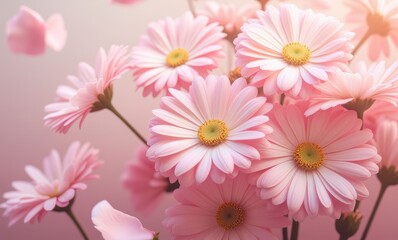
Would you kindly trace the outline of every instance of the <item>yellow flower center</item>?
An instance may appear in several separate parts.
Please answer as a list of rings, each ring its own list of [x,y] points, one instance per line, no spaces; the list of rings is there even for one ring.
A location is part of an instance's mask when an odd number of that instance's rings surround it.
[[[166,58],[166,62],[167,66],[172,67],[174,68],[184,64],[188,61],[189,57],[189,54],[187,50],[183,48],[177,48],[173,50],[172,50]]]
[[[216,213],[216,220],[218,225],[227,231],[236,229],[238,227],[244,222],[245,218],[245,212],[243,208],[238,204],[232,202],[228,202],[221,205],[218,209]]]
[[[201,143],[208,146],[215,146],[220,144],[225,141],[228,136],[228,128],[224,121],[218,120],[209,120],[207,121],[201,125],[198,131],[198,137]]]
[[[293,42],[288,44],[284,46],[282,52],[283,60],[288,63],[292,65],[298,66],[306,64],[309,60],[311,55],[311,51],[310,50],[307,46],[297,42]]]
[[[377,34],[383,36],[387,36],[389,33],[391,28],[390,25],[389,21],[386,20],[383,15],[382,15],[378,13],[369,13],[367,17],[368,31],[371,34]]]
[[[321,147],[318,145],[314,143],[308,142],[303,142],[305,143],[300,143],[296,148],[294,152],[293,157],[297,165],[301,168],[305,170],[313,170],[317,169],[323,164],[324,160],[324,153]]]

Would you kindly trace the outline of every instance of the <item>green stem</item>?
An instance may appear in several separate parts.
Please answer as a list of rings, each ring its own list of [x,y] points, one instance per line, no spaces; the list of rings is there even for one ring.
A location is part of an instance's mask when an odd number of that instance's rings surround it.
[[[283,240],[288,240],[288,231],[287,227],[284,227],[282,230]]]
[[[71,209],[72,208],[66,208],[65,211],[67,214],[71,219],[75,225],[78,229],[82,236],[84,240],[88,240],[89,239],[86,234],[82,227],[75,216],[74,215]]]
[[[378,197],[372,211],[370,218],[369,218],[364,231],[362,235],[361,240],[365,240],[369,231],[370,228],[373,220],[377,211],[383,196],[386,190],[389,185],[383,184],[382,184]]]
[[[371,35],[371,34],[368,30],[366,34],[365,34],[357,45],[352,52],[352,55],[355,55],[359,49],[366,41]]]
[[[298,239],[299,223],[297,221],[293,220],[293,222],[291,232],[291,239],[289,240],[296,240]]]

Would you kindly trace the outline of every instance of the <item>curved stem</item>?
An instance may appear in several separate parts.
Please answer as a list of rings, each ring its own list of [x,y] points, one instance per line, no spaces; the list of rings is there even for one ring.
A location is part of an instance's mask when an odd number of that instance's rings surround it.
[[[287,227],[284,227],[282,230],[283,240],[288,240],[288,231]]]
[[[67,214],[71,219],[75,225],[78,229],[82,236],[84,240],[88,240],[87,234],[85,232],[75,216],[74,215],[71,209],[72,208],[67,208],[65,211]]]
[[[371,34],[368,30],[366,34],[365,34],[357,45],[352,52],[352,55],[355,55],[359,49],[366,41],[371,35]]]
[[[372,223],[379,206],[382,198],[388,186],[389,185],[382,184],[378,197],[374,206],[370,217],[367,223],[364,231],[361,237],[361,240],[365,240],[366,238]]]
[[[188,2],[189,9],[194,17],[195,15],[196,17],[196,12],[195,7],[193,1],[194,0],[187,0]]]
[[[283,93],[280,95],[280,102],[279,100],[280,105],[282,105],[283,106],[286,95]]]
[[[291,239],[289,240],[296,240],[298,239],[299,223],[297,221],[293,220],[292,228],[291,233]]]

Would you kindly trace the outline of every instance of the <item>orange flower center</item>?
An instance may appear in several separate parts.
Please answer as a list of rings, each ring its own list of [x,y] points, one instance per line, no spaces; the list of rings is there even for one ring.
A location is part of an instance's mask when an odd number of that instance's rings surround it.
[[[233,230],[240,226],[244,222],[245,218],[245,213],[244,209],[240,205],[233,202],[229,202],[221,205],[218,209],[216,213],[216,220],[218,225],[222,228],[228,231]]]
[[[228,128],[225,122],[224,122],[220,120],[208,120],[200,126],[200,127],[197,134],[199,139],[202,144],[209,146],[215,146],[220,144],[224,142],[228,136]]]
[[[309,62],[311,56],[311,52],[309,48],[305,45],[297,42],[293,42],[288,44],[283,47],[282,54],[283,60],[289,64],[297,66],[300,66],[305,64]]]
[[[317,169],[323,164],[324,160],[324,153],[321,147],[318,145],[314,143],[308,142],[304,142],[297,145],[297,146],[293,154],[293,158],[297,165],[304,170],[313,170]]]
[[[173,50],[172,50],[166,58],[166,65],[173,68],[177,67],[184,64],[188,61],[189,57],[189,54],[187,50],[183,48],[177,48]]]
[[[390,27],[390,23],[386,20],[384,16],[378,13],[369,13],[367,17],[368,30],[370,34],[377,34],[383,36],[387,36],[389,33],[391,28]]]

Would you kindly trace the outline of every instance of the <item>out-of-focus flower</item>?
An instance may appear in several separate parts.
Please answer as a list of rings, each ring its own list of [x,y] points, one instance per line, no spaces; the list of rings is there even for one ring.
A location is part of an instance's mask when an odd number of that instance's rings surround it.
[[[222,183],[225,179],[226,175],[235,176],[239,169],[245,169],[249,168],[253,160],[260,160],[261,152],[266,148],[267,142],[264,136],[272,131],[266,123],[269,119],[265,115],[272,107],[264,97],[257,97],[257,88],[248,85],[243,78],[238,79],[231,85],[229,79],[225,76],[216,76],[210,75],[204,80],[200,77],[195,78],[188,93],[174,89],[170,89],[170,95],[162,98],[161,108],[153,111],[156,117],[152,119],[150,130],[152,135],[149,141],[150,148],[147,153],[148,157],[155,162],[156,169],[166,176],[171,178],[172,183],[177,177],[181,184],[189,185],[195,182],[200,183],[206,180],[210,176],[216,183]]]
[[[112,3],[114,3],[127,5],[136,3],[142,1],[140,0],[108,0]]]
[[[339,70],[334,73],[330,79],[330,81],[314,86],[317,91],[311,98],[312,99],[312,103],[310,107],[305,113],[307,115],[311,115],[319,110],[323,110],[340,105],[345,105],[346,108],[358,111],[363,113],[366,110],[372,105],[374,101],[384,101],[398,107],[398,62],[396,62],[388,68],[386,69],[384,60],[383,62],[374,63],[368,69],[364,62],[360,62],[357,66],[356,73],[345,73]]]
[[[170,231],[176,240],[185,239],[197,240],[206,239],[218,239],[222,240],[233,239],[279,239],[269,230],[272,228],[281,228],[289,225],[289,220],[284,216],[285,212],[281,209],[272,206],[257,195],[255,187],[248,184],[247,177],[241,174],[234,179],[228,179],[222,184],[217,184],[209,180],[201,184],[189,187],[182,187],[174,192],[174,196],[179,203],[167,209],[165,219],[163,223]]]
[[[113,208],[108,201],[104,200],[95,205],[92,211],[92,217],[91,217],[96,229],[102,233],[104,240],[154,240],[158,239],[156,233],[143,227],[143,226],[139,219],[135,217],[126,214]]]
[[[396,0],[358,0],[354,1],[350,0],[346,0],[345,3],[350,9],[346,20],[348,24],[356,24],[357,26],[353,31],[357,33],[356,40],[365,39],[369,37],[369,44],[368,55],[371,60],[374,61],[378,59],[382,53],[389,58],[390,52],[389,42],[393,42],[398,47],[398,5]]]
[[[380,163],[381,166],[389,166],[393,165],[398,167],[398,122],[388,120],[378,121],[376,132],[375,130],[374,143],[377,148],[378,152],[382,159]]]
[[[112,90],[111,85],[114,80],[120,78],[122,74],[131,69],[131,64],[127,53],[129,49],[125,46],[114,46],[109,49],[108,54],[101,48],[97,55],[95,68],[84,62],[79,64],[79,76],[68,76],[68,80],[74,85],[73,87],[63,85],[58,87],[57,92],[57,98],[55,103],[48,104],[45,108],[47,114],[44,118],[45,124],[57,132],[66,133],[73,124],[80,119],[80,128],[88,113],[106,108],[103,104],[101,97],[109,101],[112,99]]]
[[[289,210],[289,215],[300,221],[307,216],[314,217],[320,215],[328,215],[338,219],[342,211],[347,212],[353,210],[356,200],[366,197],[369,193],[363,182],[378,172],[377,163],[381,160],[375,147],[370,144],[373,135],[369,129],[361,130],[361,120],[357,119],[355,111],[347,111],[341,107],[318,112],[308,117],[304,117],[305,106],[297,105],[290,105],[283,107],[276,105],[270,115],[270,124],[275,130],[267,137],[271,144],[270,148],[266,151],[262,160],[253,162],[253,166],[250,170],[254,172],[252,178],[260,190],[262,199],[272,199],[272,204],[286,206]]]
[[[255,4],[249,4],[242,6],[238,6],[231,4],[225,4],[219,3],[215,1],[206,1],[205,7],[198,12],[199,15],[203,15],[208,17],[210,23],[219,23],[224,29],[224,33],[227,33],[226,39],[232,43],[233,41],[241,31],[241,26],[250,18],[254,18],[259,7]]]
[[[6,25],[6,36],[8,45],[11,51],[30,55],[36,55],[44,53],[46,45],[55,51],[61,51],[65,45],[67,34],[62,16],[59,14],[54,14],[49,17],[46,23],[44,20],[37,12],[25,6],[21,6],[19,11],[16,15],[9,19]]]
[[[393,105],[388,102],[382,101],[376,101],[366,112],[366,114],[364,114],[364,127],[367,128],[371,129],[374,134],[375,132],[378,127],[380,122],[386,120],[394,121],[398,122],[398,120],[397,107]]]
[[[221,40],[226,36],[222,31],[222,27],[215,23],[210,24],[207,17],[201,16],[194,18],[191,13],[186,13],[182,16],[175,19],[167,18],[150,24],[146,34],[142,36],[139,44],[133,48],[132,55],[133,60],[135,81],[138,88],[143,87],[143,95],[147,97],[151,92],[153,96],[157,96],[161,91],[165,91],[169,88],[183,89],[188,89],[193,79],[199,75],[203,77],[207,76],[208,72],[217,66],[216,59],[223,56]]]
[[[4,216],[10,217],[10,226],[17,222],[19,219],[24,218],[24,223],[29,222],[33,223],[36,220],[40,221],[47,212],[54,210],[56,207],[63,208],[67,207],[74,198],[76,190],[83,190],[87,187],[84,181],[98,178],[98,175],[93,174],[93,170],[103,164],[98,158],[98,150],[93,148],[87,143],[82,146],[79,142],[74,142],[69,147],[62,162],[57,151],[53,150],[48,157],[44,159],[43,171],[29,165],[25,167],[25,171],[31,178],[33,182],[21,181],[14,181],[12,184],[16,191],[6,192],[3,196],[8,200],[0,205],[1,208],[5,208]]]
[[[166,194],[172,192],[179,187],[178,182],[170,183],[168,178],[164,177],[158,172],[155,171],[155,163],[146,157],[147,146],[145,146],[140,148],[137,154],[138,162],[136,161],[131,162],[127,167],[126,171],[122,178],[124,187],[131,193],[131,201],[136,211],[142,211],[146,212],[153,209]]]
[[[263,88],[264,94],[268,96],[278,93],[288,93],[295,96],[307,97],[312,86],[328,80],[330,73],[334,72],[336,68],[344,70],[348,69],[347,64],[352,57],[351,52],[352,46],[348,41],[353,37],[354,33],[343,30],[343,24],[335,19],[324,15],[315,13],[311,10],[301,10],[293,5],[282,4],[277,8],[269,5],[266,11],[257,11],[257,19],[251,19],[243,25],[242,32],[235,40],[236,49],[237,65],[242,68],[242,76],[251,78],[251,84]]]

